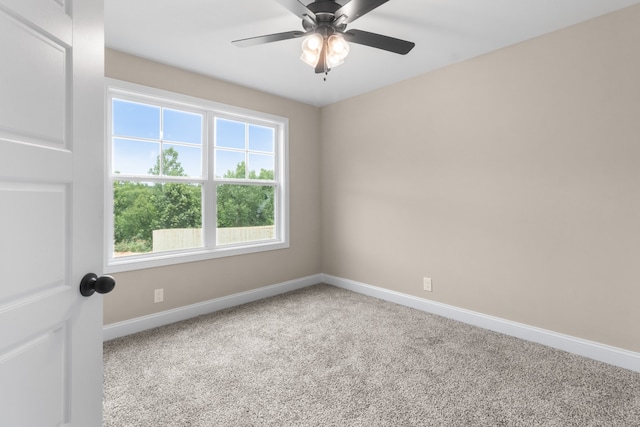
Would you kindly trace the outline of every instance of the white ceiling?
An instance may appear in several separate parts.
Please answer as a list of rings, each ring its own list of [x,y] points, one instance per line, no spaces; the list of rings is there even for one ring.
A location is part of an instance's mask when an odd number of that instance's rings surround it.
[[[300,60],[301,38],[240,49],[231,44],[231,40],[301,29],[301,20],[274,0],[105,0],[105,34],[107,47],[309,104],[323,106],[507,46],[635,4],[640,0],[391,0],[349,25],[348,29],[365,30],[415,42],[417,46],[405,56],[351,43],[351,51],[344,64],[330,71],[326,81]],[[306,5],[312,0],[302,0]]]

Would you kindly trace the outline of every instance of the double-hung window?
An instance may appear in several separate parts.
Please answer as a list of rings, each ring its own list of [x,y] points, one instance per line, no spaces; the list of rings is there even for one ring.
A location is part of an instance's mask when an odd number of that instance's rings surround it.
[[[288,247],[287,119],[271,115],[250,111],[177,94],[108,79],[107,92],[107,202],[107,271],[118,271],[213,258]]]

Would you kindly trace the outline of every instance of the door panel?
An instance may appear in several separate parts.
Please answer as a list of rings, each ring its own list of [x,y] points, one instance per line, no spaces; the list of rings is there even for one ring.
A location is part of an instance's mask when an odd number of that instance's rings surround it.
[[[14,232],[5,235],[0,244],[0,259],[12,261],[3,263],[3,285],[0,289],[0,305],[5,305],[21,297],[49,291],[59,286],[67,284],[65,267],[67,263],[65,245],[65,237],[68,231],[68,226],[65,220],[67,216],[67,187],[56,185],[45,186],[37,184],[7,185],[0,185],[0,199],[13,208],[0,210],[0,224],[22,224],[22,226],[13,228]],[[61,248],[64,250],[52,250],[52,248]],[[38,274],[28,274],[32,271]]]
[[[21,426],[60,426],[68,416],[68,382],[65,377],[65,353],[68,349],[66,335],[66,328],[60,327],[35,336],[8,353],[0,356],[0,374],[3,379],[17,386],[9,388],[1,387],[0,394],[3,403],[10,411],[2,416],[4,425]],[[35,403],[30,411],[20,411],[25,401],[30,401]],[[39,383],[42,387],[32,388],[32,383]]]
[[[39,28],[33,28],[27,25],[22,17],[0,12],[0,39],[12,42],[0,44],[0,57],[4,59],[2,75],[9,79],[3,86],[2,95],[6,102],[0,103],[0,127],[7,133],[13,133],[15,138],[19,140],[62,147],[65,145],[69,103],[67,81],[69,70],[67,48],[55,39],[55,35],[50,34]]]
[[[103,140],[103,59],[103,0],[0,0],[0,175],[0,358],[0,426],[58,426],[97,427],[101,425],[102,384],[102,296],[82,297],[78,289],[81,278],[88,272],[100,273],[102,268],[104,167]]]

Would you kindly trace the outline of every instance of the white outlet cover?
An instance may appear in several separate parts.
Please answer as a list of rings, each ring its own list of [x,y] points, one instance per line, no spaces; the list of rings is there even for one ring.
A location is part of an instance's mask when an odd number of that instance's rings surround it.
[[[424,277],[423,280],[423,286],[425,291],[432,291],[432,282],[431,278]]]

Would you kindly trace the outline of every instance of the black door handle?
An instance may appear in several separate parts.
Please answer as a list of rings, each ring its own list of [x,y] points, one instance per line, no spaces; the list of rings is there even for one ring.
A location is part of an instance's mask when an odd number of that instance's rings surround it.
[[[116,283],[114,278],[108,275],[104,275],[99,277],[93,273],[88,273],[82,278],[80,285],[80,292],[83,296],[88,297],[92,295],[96,292],[103,294],[111,292],[114,288]]]

